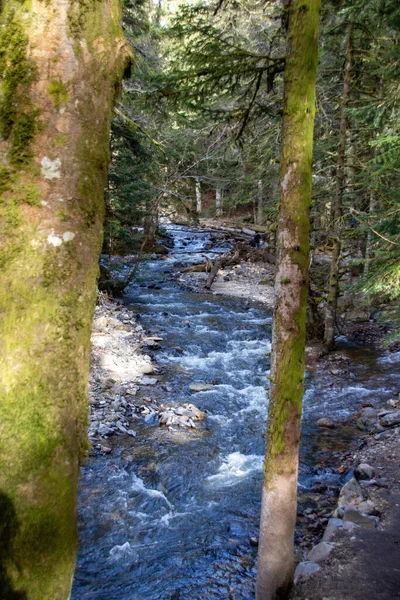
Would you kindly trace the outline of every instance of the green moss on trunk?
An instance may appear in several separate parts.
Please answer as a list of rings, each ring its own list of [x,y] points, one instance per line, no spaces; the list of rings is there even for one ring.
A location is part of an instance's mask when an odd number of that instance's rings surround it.
[[[60,22],[59,3],[54,0],[36,4],[34,19],[27,3],[6,0],[1,13],[0,44],[0,75],[2,79],[0,99],[0,234],[2,249],[0,260],[0,377],[2,383],[0,411],[0,507],[8,516],[0,536],[0,581],[10,598],[25,600],[68,600],[74,568],[77,539],[76,504],[79,463],[87,449],[87,387],[90,353],[90,331],[95,298],[99,254],[102,240],[103,192],[108,166],[108,137],[116,80],[122,74],[120,50],[123,46],[119,0],[101,0],[70,4],[90,7],[80,17],[81,28],[74,37],[84,53],[72,72],[70,63],[63,65],[64,57],[73,52],[71,39],[64,35],[68,24]],[[90,28],[93,4],[102,16],[96,22],[96,28]],[[54,60],[54,45],[60,50],[60,60]],[[50,164],[60,168],[44,168]]]
[[[284,107],[280,178],[281,182],[277,238],[278,252],[275,286],[276,297],[273,332],[271,378],[266,455],[264,466],[264,482],[260,531],[257,589],[257,600],[271,600],[286,597],[292,582],[293,568],[293,542],[296,512],[298,458],[304,377],[308,267],[313,135],[315,108],[315,90],[318,50],[320,0],[293,0],[289,3],[288,36],[284,86]]]

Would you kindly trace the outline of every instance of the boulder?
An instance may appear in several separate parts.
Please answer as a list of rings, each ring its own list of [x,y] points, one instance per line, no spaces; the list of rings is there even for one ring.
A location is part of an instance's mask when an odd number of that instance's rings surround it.
[[[344,513],[343,520],[344,523],[349,522],[362,527],[367,528],[374,529],[379,521],[378,517],[370,516],[361,513],[355,508],[351,507],[346,509]]]
[[[379,514],[375,506],[371,500],[367,500],[362,502],[358,505],[358,510],[362,513],[367,515],[371,515],[375,516]]]
[[[342,528],[343,527],[343,523],[342,519],[336,518],[331,518],[329,520],[324,533],[323,536],[322,540],[325,542],[330,542],[335,536],[338,530]]]
[[[359,412],[358,417],[356,423],[357,427],[362,431],[372,432],[376,431],[378,423],[377,420],[377,410],[372,407],[365,407]]]
[[[361,486],[358,483],[355,478],[351,478],[342,488],[339,495],[338,504],[338,508],[349,505],[357,505],[364,500]]]
[[[369,465],[365,463],[361,463],[355,468],[354,473],[356,479],[359,480],[369,480],[373,478],[375,473],[374,468]]]
[[[307,561],[318,563],[325,561],[329,557],[333,550],[336,544],[325,541],[323,541],[318,544],[312,548],[312,550],[308,553],[307,557]]]
[[[380,420],[380,424],[385,427],[392,427],[400,424],[400,410],[396,411],[390,412],[381,417]]]
[[[360,527],[360,526],[350,521],[347,521],[343,523],[343,530],[353,533],[354,531]]]
[[[295,571],[294,576],[294,584],[296,584],[300,581],[304,581],[308,579],[313,575],[318,572],[321,568],[319,564],[311,562],[304,561],[299,563]]]

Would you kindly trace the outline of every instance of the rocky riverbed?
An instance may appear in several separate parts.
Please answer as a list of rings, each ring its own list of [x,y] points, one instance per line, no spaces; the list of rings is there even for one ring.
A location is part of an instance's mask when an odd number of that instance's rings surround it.
[[[209,577],[204,598],[250,598],[255,575],[258,487],[262,450],[261,431],[264,420],[266,357],[271,320],[266,311],[273,303],[272,265],[244,262],[221,273],[210,294],[203,294],[204,276],[193,273],[182,279],[178,271],[185,247],[202,247],[202,233],[178,231],[181,247],[176,258],[151,260],[143,269],[147,279],[141,279],[123,303],[101,295],[94,319],[92,372],[90,380],[90,438],[92,461],[85,469],[82,500],[81,534],[85,539],[77,575],[76,598],[116,599],[115,582],[124,579],[123,599],[129,598],[131,562],[140,581],[140,595],[157,598],[160,583],[150,575],[155,563],[170,596],[178,586],[184,599],[191,597],[198,578]],[[398,486],[398,452],[397,395],[390,369],[391,356],[360,348],[356,350],[346,343],[339,351],[323,357],[318,346],[309,347],[296,542],[296,563],[304,563],[299,572],[293,598],[314,600],[375,597],[358,595],[350,586],[366,591],[355,575],[371,580],[370,572],[359,558],[367,556],[380,567],[389,583],[393,578],[374,554],[377,547],[384,556],[395,544],[393,522]],[[181,549],[188,566],[183,570],[162,551],[167,544],[186,546]],[[341,597],[336,579],[353,566]],[[109,506],[99,524],[92,514],[105,505]],[[380,535],[388,543],[366,542],[365,535]],[[199,529],[200,547],[188,542]],[[146,554],[136,563],[136,552],[146,546]],[[175,576],[166,581],[164,567]],[[357,543],[367,544],[359,553]],[[188,286],[200,294],[187,293]],[[223,492],[235,488],[234,496]],[[90,574],[96,572],[96,586]],[[330,580],[331,587],[320,587]]]
[[[157,401],[157,396],[150,392],[161,385],[158,375],[159,368],[153,364],[151,357],[148,353],[159,349],[163,339],[145,331],[135,317],[120,301],[111,299],[105,294],[100,294],[94,317],[92,337],[92,366],[89,382],[89,423],[88,435],[91,446],[91,454],[108,454],[112,452],[112,442],[122,436],[136,437],[136,433],[132,428],[133,423],[142,421],[148,424],[164,426],[171,428],[196,428],[196,422],[206,418],[206,414],[191,403],[176,403],[167,404]],[[192,391],[201,391],[202,388],[194,386]]]

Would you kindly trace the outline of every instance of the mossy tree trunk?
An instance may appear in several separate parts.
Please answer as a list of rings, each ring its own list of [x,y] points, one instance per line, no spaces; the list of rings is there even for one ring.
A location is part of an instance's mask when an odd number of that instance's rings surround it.
[[[353,42],[354,24],[350,23],[348,31],[344,75],[343,91],[342,95],[338,153],[336,167],[336,189],[335,200],[333,208],[333,239],[331,264],[329,277],[327,302],[325,319],[324,338],[324,344],[329,351],[334,348],[335,332],[335,325],[339,292],[339,277],[342,229],[343,205],[343,195],[345,183],[345,164],[347,124],[346,112],[348,107],[350,94],[352,62],[353,58]]]
[[[0,231],[2,250],[0,262],[0,370],[1,392],[0,425],[0,593],[3,598],[31,600],[64,600],[69,598],[74,569],[77,538],[76,523],[76,504],[79,461],[86,449],[87,401],[91,322],[95,299],[98,258],[102,242],[103,194],[109,160],[109,132],[113,100],[130,57],[121,29],[121,8],[119,0],[32,0],[28,2],[2,0],[0,16]]]
[[[288,37],[284,87],[283,134],[280,173],[280,204],[277,235],[278,253],[275,283],[276,299],[274,318],[271,377],[266,455],[264,469],[258,562],[257,600],[269,600],[286,597],[292,584],[294,553],[294,537],[297,503],[298,460],[303,391],[308,273],[313,133],[315,109],[315,90],[317,65],[320,0],[292,0],[287,6]]]

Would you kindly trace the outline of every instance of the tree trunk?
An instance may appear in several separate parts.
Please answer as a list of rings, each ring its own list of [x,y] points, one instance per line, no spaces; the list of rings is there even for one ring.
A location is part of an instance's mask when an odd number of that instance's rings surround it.
[[[202,210],[202,202],[201,189],[201,185],[200,178],[196,177],[195,189],[196,199],[196,210],[198,214],[199,216]]]
[[[99,0],[92,2],[77,0],[33,0],[29,3],[2,0],[0,17],[0,76],[2,80],[0,107],[0,235],[3,241],[0,269],[0,379],[2,383],[0,417],[0,596],[23,600],[66,600],[70,594],[77,545],[76,506],[79,461],[87,450],[87,386],[89,369],[91,324],[96,292],[96,280],[102,239],[103,195],[109,160],[109,133],[113,99],[130,58],[121,28],[121,8],[119,0]]]
[[[325,320],[324,343],[327,349],[331,350],[334,346],[335,325],[337,308],[337,304],[339,293],[339,276],[341,245],[342,222],[343,208],[343,197],[345,173],[345,164],[346,142],[347,125],[346,112],[349,103],[353,50],[353,40],[354,24],[350,22],[347,39],[346,58],[341,109],[339,140],[336,175],[336,189],[335,202],[333,208],[333,244],[326,312]]]
[[[364,266],[363,273],[364,277],[367,277],[369,272],[370,263],[372,252],[372,245],[373,233],[370,227],[367,232],[366,239],[365,253],[364,260]],[[369,203],[369,207],[368,212],[371,218],[373,218],[377,205],[375,189],[371,188],[370,192]]]
[[[292,0],[288,7],[288,39],[284,86],[283,135],[280,174],[280,206],[278,222],[278,257],[275,283],[276,299],[274,319],[270,392],[266,457],[264,467],[257,579],[257,600],[270,600],[286,597],[292,584],[294,556],[294,534],[297,504],[298,459],[303,390],[308,278],[309,238],[313,131],[315,110],[315,89],[317,62],[320,0]]]
[[[263,214],[264,196],[264,192],[263,183],[261,179],[258,182],[257,206],[257,213],[256,224],[261,225],[262,225],[263,221]]]
[[[216,197],[215,201],[216,211],[216,216],[220,218],[223,214],[223,196],[222,191],[220,188],[216,188]]]

